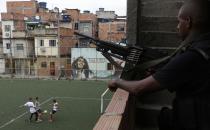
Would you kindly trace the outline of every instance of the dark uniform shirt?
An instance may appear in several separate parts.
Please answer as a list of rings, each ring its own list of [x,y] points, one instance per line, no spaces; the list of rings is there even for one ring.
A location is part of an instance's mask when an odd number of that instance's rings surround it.
[[[172,92],[176,92],[176,96],[173,105],[173,117],[174,125],[176,130],[210,130],[210,122],[209,124],[210,118],[210,59],[208,59],[208,55],[210,58],[210,33],[208,33],[199,37],[193,41],[189,47],[175,56],[162,68],[153,75],[153,76],[161,85],[167,89]],[[203,56],[202,52],[205,54]],[[201,50],[201,52],[197,50]]]
[[[204,52],[209,56],[210,56],[210,33],[200,37],[195,40],[194,41],[191,46],[184,51],[179,53],[175,57],[171,59],[169,63],[164,66],[163,68],[156,72],[153,76],[161,85],[165,87],[170,91],[177,91],[175,92],[182,91],[192,91],[203,85],[204,85],[208,82],[210,82],[210,62],[206,59],[203,57],[204,56],[197,51],[196,52],[196,48],[198,48]]]

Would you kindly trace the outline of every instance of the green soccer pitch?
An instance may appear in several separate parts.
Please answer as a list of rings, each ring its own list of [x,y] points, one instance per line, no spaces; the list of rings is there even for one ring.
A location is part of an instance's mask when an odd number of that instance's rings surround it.
[[[103,92],[107,89],[106,85],[106,81],[94,81],[56,80],[21,80],[9,79],[7,80],[0,80],[0,130],[92,130],[100,116],[100,97]],[[30,97],[34,98],[38,95],[42,110],[47,110],[48,112],[42,115],[43,121],[38,123],[34,121],[30,123],[28,120],[29,117],[28,108],[20,106],[27,102],[29,96]],[[52,99],[56,98],[59,104],[59,111],[55,115],[55,122],[48,122],[49,114],[51,110]],[[106,107],[112,97],[112,93],[108,92],[105,97],[104,107]]]

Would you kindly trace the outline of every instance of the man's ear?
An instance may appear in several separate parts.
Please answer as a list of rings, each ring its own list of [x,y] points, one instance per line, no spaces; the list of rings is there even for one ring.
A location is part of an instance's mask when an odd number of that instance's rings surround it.
[[[186,20],[188,29],[189,27],[189,30],[192,26],[192,18],[191,17],[187,17]]]

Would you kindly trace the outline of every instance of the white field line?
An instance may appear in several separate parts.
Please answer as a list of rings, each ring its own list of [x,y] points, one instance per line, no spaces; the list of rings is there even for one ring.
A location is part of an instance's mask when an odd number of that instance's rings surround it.
[[[49,98],[40,104],[42,105],[48,102],[54,98],[57,99],[65,99],[80,100],[99,100],[99,101],[102,99],[98,98],[89,98],[75,97],[51,97]],[[16,120],[22,117],[29,112],[25,112],[23,113],[17,117],[12,119],[4,124],[0,126],[0,130],[1,129],[7,126],[12,123]],[[106,100],[112,100],[110,99],[103,99]]]
[[[12,123],[16,120],[20,118],[29,112],[26,112],[22,114],[17,117],[12,119],[1,126],[0,125],[0,129],[1,129]]]
[[[29,112],[25,112],[15,118],[12,119],[4,124],[0,126],[0,130],[1,129],[7,126],[12,123],[16,120],[22,117]],[[42,105],[48,102],[54,98],[52,97],[49,98],[40,104]]]
[[[48,102],[54,98],[52,97],[49,98],[41,103],[40,105],[42,105]]]
[[[100,101],[102,99],[98,98],[90,98],[76,97],[55,97],[53,98],[60,99],[66,99],[79,100],[99,100]],[[106,100],[112,100],[110,99],[103,99]]]

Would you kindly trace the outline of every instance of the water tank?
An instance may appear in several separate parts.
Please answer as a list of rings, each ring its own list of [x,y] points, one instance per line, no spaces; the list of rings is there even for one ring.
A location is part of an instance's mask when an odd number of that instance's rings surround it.
[[[65,22],[71,22],[71,20],[70,15],[62,15],[62,21]]]
[[[39,2],[39,7],[42,8],[46,8],[47,4],[46,2]]]
[[[84,10],[83,13],[90,13],[90,11],[88,10]]]
[[[100,13],[101,12],[104,12],[104,8],[99,8]]]

